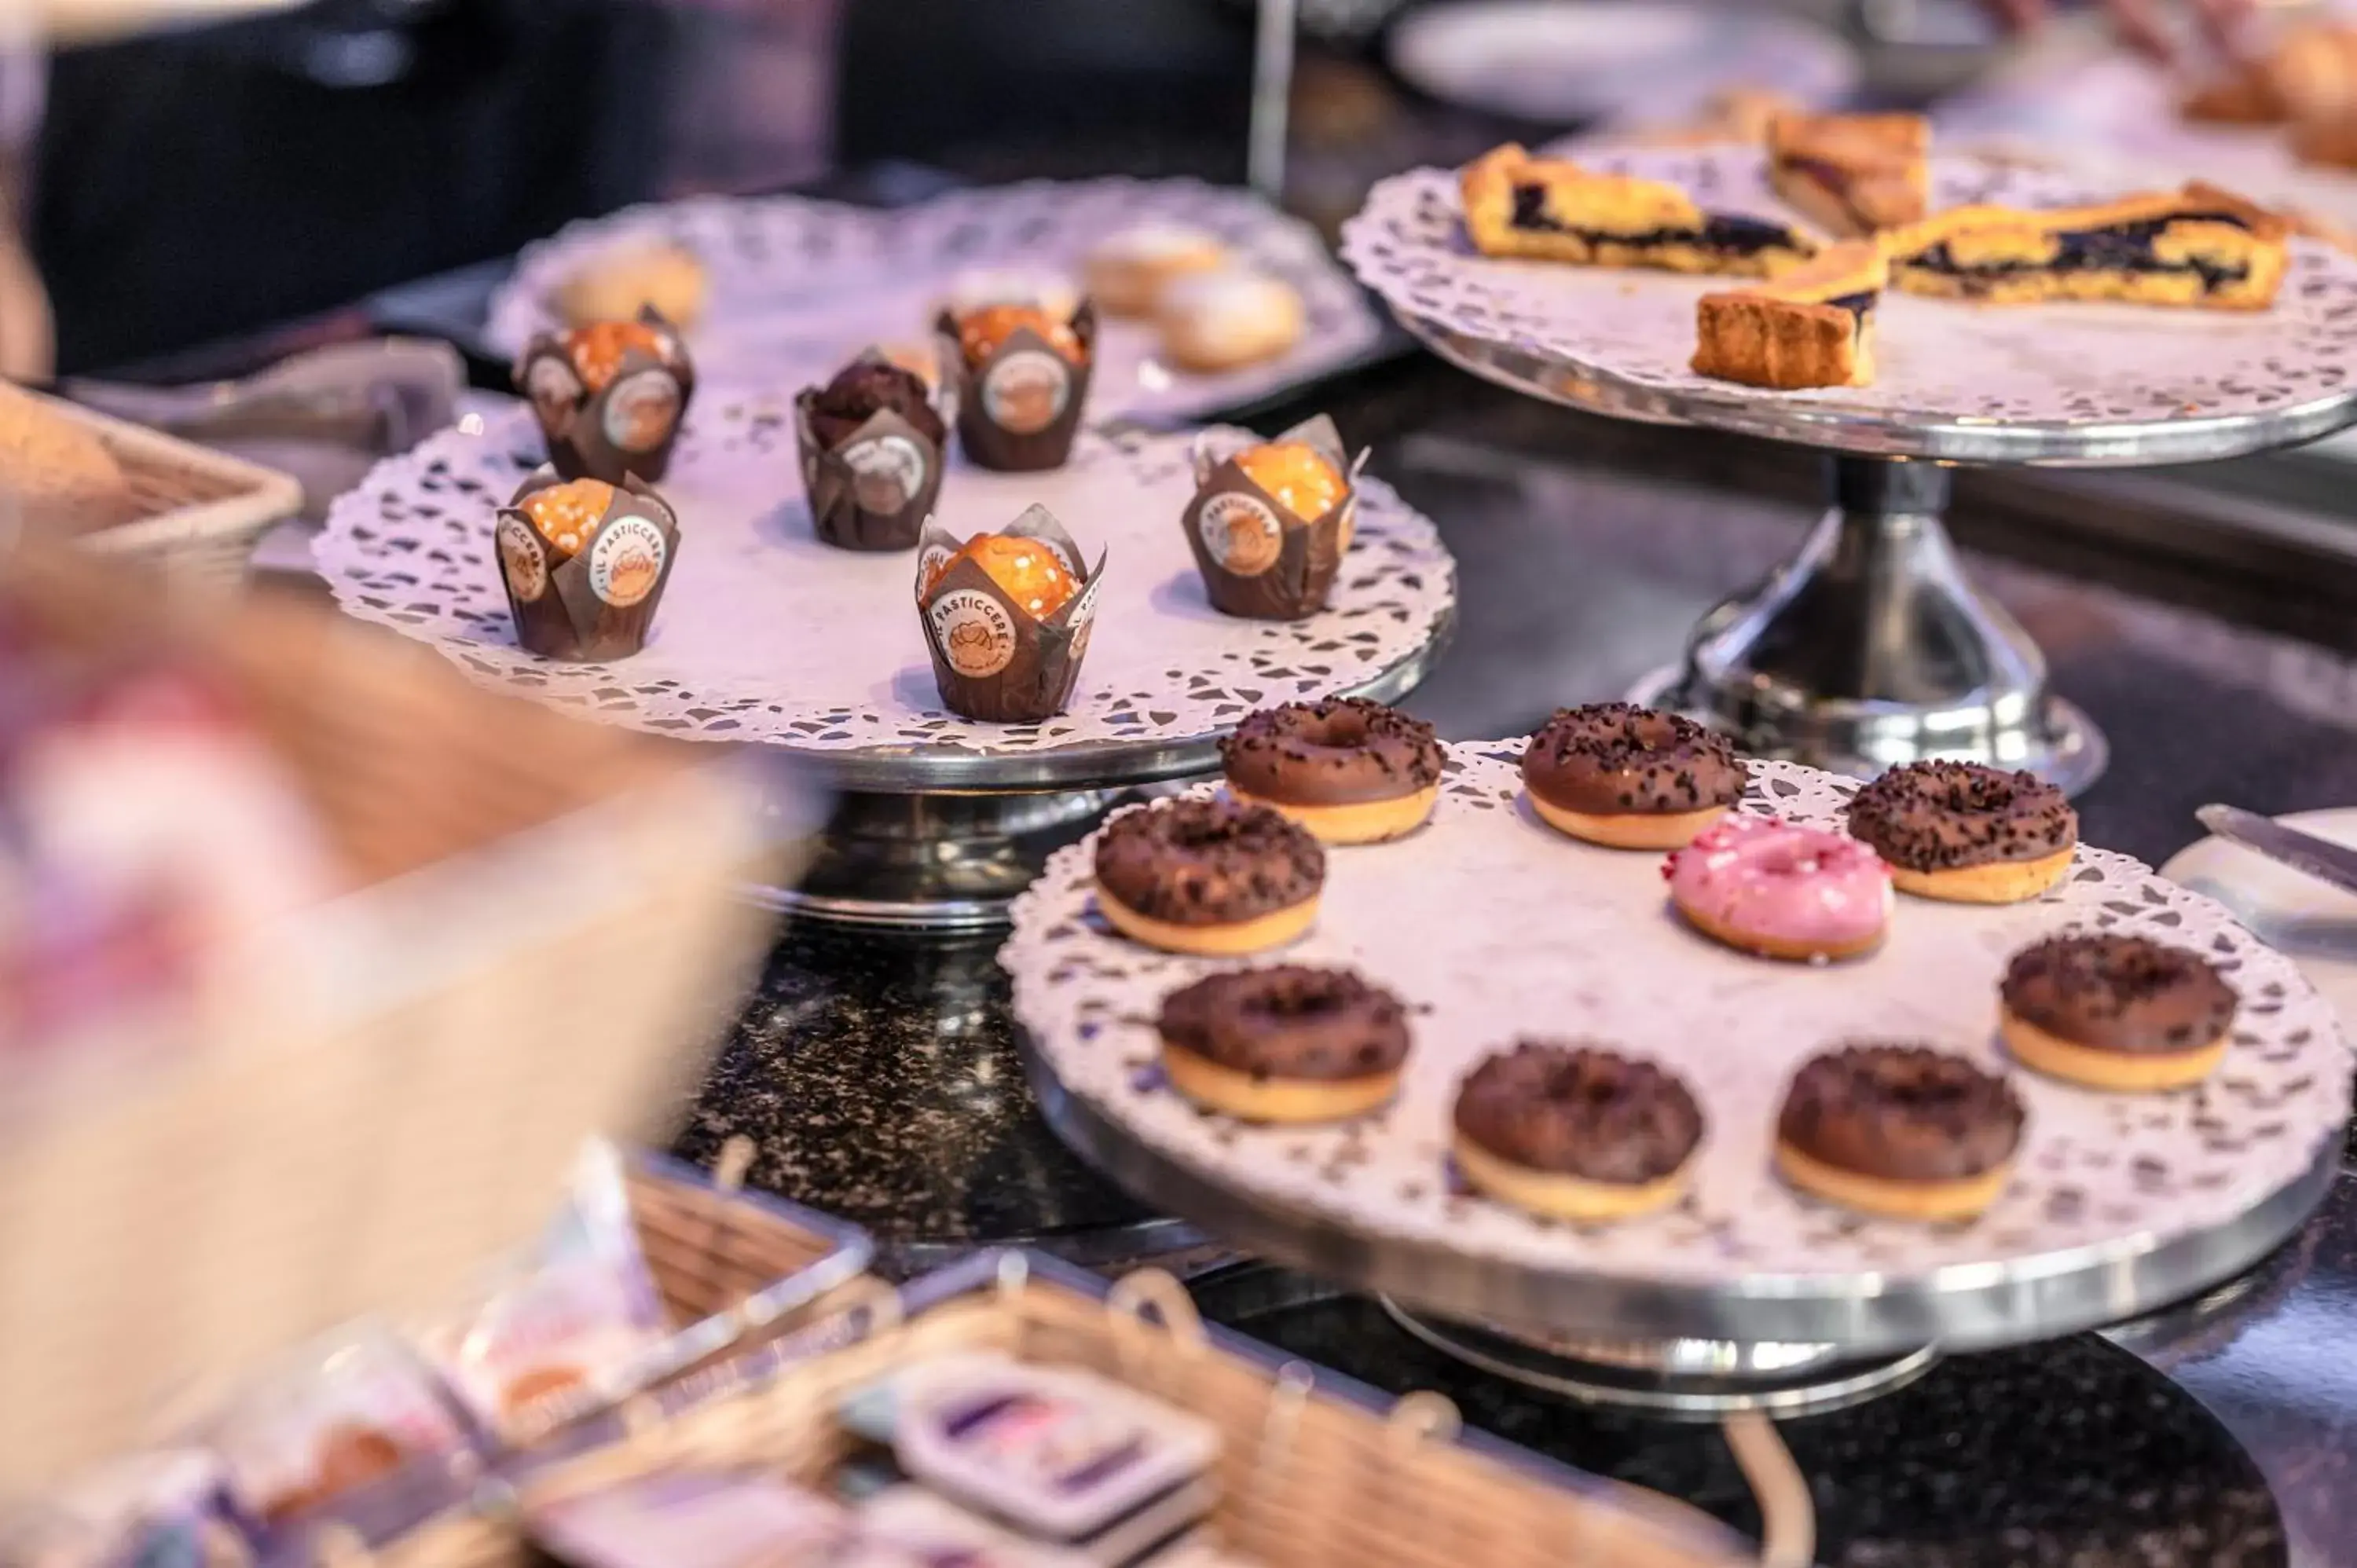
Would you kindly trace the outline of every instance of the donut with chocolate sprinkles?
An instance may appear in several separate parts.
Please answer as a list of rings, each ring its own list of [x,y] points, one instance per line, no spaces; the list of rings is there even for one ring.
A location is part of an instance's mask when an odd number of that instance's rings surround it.
[[[1313,925],[1325,870],[1324,852],[1314,835],[1272,809],[1222,798],[1181,797],[1134,809],[1114,817],[1098,834],[1093,854],[1098,906],[1107,921],[1127,937],[1163,950],[1208,956],[1235,956],[1265,950],[1297,940]]]
[[[1170,993],[1162,1004],[1158,1023],[1164,1069],[1173,1087],[1199,1104],[1249,1122],[1276,1123],[1328,1122],[1366,1114],[1393,1099],[1410,1045],[1405,1008],[1397,998],[1347,970],[1285,965],[1216,973]]]
[[[1680,1079],[1651,1062],[1631,1058],[1592,1043],[1524,1040],[1483,1060],[1459,1087],[1453,1114],[1453,1159],[1468,1182],[1494,1198],[1532,1213],[1585,1222],[1612,1219],[1657,1209],[1675,1200],[1685,1189],[1692,1160],[1703,1136],[1704,1119],[1693,1094]]]
[[[2014,955],[2001,985],[2001,1033],[2017,1061],[2051,1076],[2098,1089],[2144,1091],[2179,1088],[2205,1079],[2224,1057],[2239,1000],[2215,966],[2193,952],[2128,934],[2073,933],[2048,939]]]
[[[1533,736],[1523,754],[1523,782],[1534,811],[1546,822],[1569,835],[1612,847],[1657,850],[1681,849],[1742,798],[1749,768],[1726,737],[1687,718],[1622,702],[1560,710]]]
[[[2054,886],[2069,870],[2078,840],[2077,814],[2060,789],[2027,770],[2008,772],[1975,763],[1934,760],[1895,767],[1858,791],[1848,805],[1848,830],[1892,865],[1894,887],[1919,897],[1965,903],[2007,904],[2030,899]]]
[[[1806,1061],[1792,1079],[1779,1117],[1776,1164],[1788,1183],[1839,1206],[1879,1216],[1932,1220],[1961,1220],[1977,1216],[1996,1199],[2009,1178],[2027,1113],[2008,1083],[1962,1058],[1921,1045],[1859,1042],[1842,1045]]]
[[[1269,806],[1299,823],[1327,844],[1367,843],[1394,839],[1413,832],[1428,818],[1439,796],[1445,755],[1431,725],[1370,700],[1348,697],[1286,704],[1249,714],[1220,746],[1230,793],[1240,800]]]

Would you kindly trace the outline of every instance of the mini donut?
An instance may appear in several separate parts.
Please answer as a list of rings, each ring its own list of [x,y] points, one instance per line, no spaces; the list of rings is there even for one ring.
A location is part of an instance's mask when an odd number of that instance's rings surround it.
[[[580,327],[605,320],[635,318],[643,308],[651,308],[683,329],[694,326],[704,307],[708,287],[705,265],[692,253],[673,244],[651,244],[623,249],[592,260],[557,287],[555,303],[569,325]]]
[[[1146,224],[1109,236],[1090,252],[1084,265],[1087,294],[1112,315],[1140,317],[1153,314],[1164,287],[1179,276],[1222,268],[1228,262],[1228,252],[1216,237],[1195,228],[1172,224]]]
[[[1590,843],[1628,849],[1669,850],[1684,846],[1741,799],[1748,779],[1748,767],[1727,738],[1684,717],[1620,702],[1560,710],[1534,735],[1523,756],[1523,784],[1534,812],[1558,831]]]
[[[2196,953],[2130,935],[2073,934],[2050,939],[2015,955],[2001,983],[2001,1033],[2017,1061],[2049,1075],[2092,1087],[2117,1090],[2163,1090],[2198,1082],[2216,1068],[2224,1056],[2239,998],[2213,965]]]
[[[1230,793],[1238,800],[1275,809],[1328,844],[1368,843],[1398,838],[1423,825],[1438,799],[1445,755],[1430,725],[1380,703],[1357,698],[1335,698],[1315,703],[1291,703],[1249,714],[1220,746]]]
[[[1239,956],[1283,946],[1304,935],[1314,922],[1325,869],[1324,850],[1308,832],[1270,808],[1224,799],[1184,798],[1159,801],[1114,817],[1098,838],[1094,859],[1098,906],[1109,923],[1133,940],[1163,950],[1204,956]]]
[[[1857,957],[1877,948],[1884,936],[1892,905],[1889,870],[1867,847],[1851,838],[1760,816],[1731,813],[1668,857],[1663,866],[1673,904],[1696,929],[1738,950],[1791,961],[1822,961]]]
[[[1289,965],[1216,973],[1166,996],[1158,1021],[1163,1067],[1174,1088],[1201,1105],[1252,1122],[1308,1123],[1345,1120],[1375,1111],[1394,1097],[1410,1043],[1405,1009],[1397,998],[1348,971]]]
[[[1620,1219],[1664,1207],[1683,1194],[1705,1124],[1696,1102],[1683,1080],[1650,1062],[1631,1059],[1594,1046],[1525,1040],[1482,1061],[1459,1088],[1453,1114],[1452,1156],[1465,1179],[1491,1197],[1530,1212],[1579,1222]]]
[[[1889,862],[1897,888],[1922,897],[1966,903],[2007,904],[2033,898],[2060,882],[2072,863],[2079,832],[2076,814],[2060,789],[2027,771],[2009,772],[1965,761],[1922,761],[1894,768],[1857,792],[1848,806],[1848,830]]]
[[[1958,1220],[1975,1217],[1992,1203],[2008,1181],[2026,1114],[2005,1079],[1983,1071],[1965,1059],[1921,1046],[1857,1043],[1837,1047],[1804,1062],[1790,1084],[1779,1119],[1775,1155],[1780,1172],[1793,1186],[1845,1208],[1878,1216],[1927,1220]]]
[[[1259,363],[1286,352],[1299,339],[1305,326],[1305,308],[1298,292],[1283,280],[1250,272],[1224,270],[1188,274],[1169,282],[1162,290],[1157,314],[1161,331],[1164,358],[1184,371],[1214,373]]]

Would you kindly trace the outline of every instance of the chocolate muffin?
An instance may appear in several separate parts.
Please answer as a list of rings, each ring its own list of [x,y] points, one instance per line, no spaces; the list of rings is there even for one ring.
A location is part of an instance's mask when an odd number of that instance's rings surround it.
[[[947,430],[921,378],[899,365],[878,360],[862,359],[847,366],[810,401],[810,418],[813,434],[828,450],[839,446],[878,413],[889,412],[902,418],[937,446],[946,442]]]

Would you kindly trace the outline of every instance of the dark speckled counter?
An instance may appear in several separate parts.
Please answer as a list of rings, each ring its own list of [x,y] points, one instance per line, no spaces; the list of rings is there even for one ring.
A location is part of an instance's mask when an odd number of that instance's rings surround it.
[[[1786,1423],[1822,1512],[1825,1563],[2357,1568],[2357,1177],[2344,1177],[2326,1213],[2294,1246],[2207,1311],[2043,1346],[1953,1360],[1913,1387],[1852,1410]],[[1709,602],[1773,566],[1812,519],[1808,467],[1791,456],[1679,435],[1675,446],[1495,394],[1427,362],[1368,374],[1327,398],[1353,435],[1377,444],[1377,467],[1437,520],[1461,563],[1461,623],[1455,647],[1412,705],[1457,739],[1523,732],[1559,703],[1616,695],[1640,672],[1676,657],[1684,630]],[[942,945],[872,934],[788,931],[681,1140],[697,1156],[740,1132],[758,1141],[757,1183],[874,1228],[905,1270],[983,1241],[1023,1240],[1100,1264],[1160,1253],[1184,1242],[1071,1156],[1037,1119],[1023,1085],[990,940]],[[1959,533],[2007,546],[1975,568],[2049,650],[2059,685],[2110,732],[2114,768],[2080,803],[2087,839],[2158,863],[2196,835],[2192,807],[2222,799],[2270,812],[2357,801],[2357,667],[2341,653],[2268,630],[2267,599],[2226,605],[2198,575],[2122,589],[2063,569],[2062,542],[1977,529],[1967,516]],[[1744,1526],[1749,1502],[1716,1433],[1590,1412],[1468,1372],[1408,1339],[1372,1305],[1254,1264],[1198,1280],[1212,1315],[1381,1386],[1441,1388],[1479,1424],[1591,1468],[1669,1490]],[[1272,427],[1304,409],[1269,410]]]

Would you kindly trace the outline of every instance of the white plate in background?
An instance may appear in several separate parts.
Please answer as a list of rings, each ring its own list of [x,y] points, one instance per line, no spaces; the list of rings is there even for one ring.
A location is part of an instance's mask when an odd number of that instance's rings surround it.
[[[2187,847],[2161,867],[2161,875],[2226,907],[2263,941],[2289,957],[2341,1015],[2345,1036],[2357,1043],[2357,897],[2220,838],[2209,837]],[[2290,813],[2275,820],[2331,842],[2357,848],[2357,807]]]
[[[1446,102],[1544,124],[1568,124],[1598,119],[1660,124],[1693,118],[1719,91],[1738,84],[1779,91],[1810,104],[1832,104],[1850,94],[1861,70],[1855,51],[1828,30],[1766,6],[1732,7],[1647,3],[1643,0],[1467,0],[1415,12],[1397,25],[1389,40],[1391,65],[1409,83]]]

